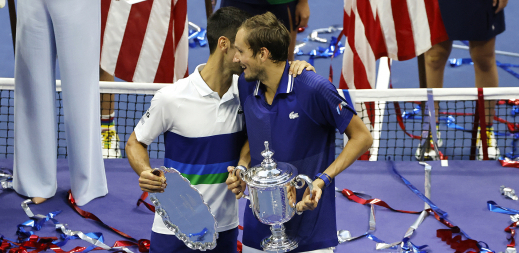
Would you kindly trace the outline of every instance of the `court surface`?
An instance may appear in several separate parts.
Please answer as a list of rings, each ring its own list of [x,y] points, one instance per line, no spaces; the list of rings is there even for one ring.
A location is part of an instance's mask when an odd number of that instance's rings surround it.
[[[486,205],[487,201],[492,200],[503,207],[519,210],[519,202],[508,199],[500,194],[499,187],[503,185],[514,188],[518,186],[519,169],[501,167],[497,161],[450,161],[449,167],[441,167],[438,162],[431,162],[432,168],[431,201],[448,214],[447,220],[459,227],[475,240],[487,243],[489,248],[497,252],[506,250],[508,234],[503,230],[512,223],[509,216],[488,211]],[[126,159],[105,160],[109,191],[107,196],[94,200],[82,208],[94,214],[105,223],[137,239],[149,239],[154,215],[142,205],[137,208],[136,203],[141,194],[138,184],[138,177],[131,169]],[[341,189],[345,188],[370,195],[374,198],[379,198],[395,209],[413,211],[421,211],[425,203],[389,171],[393,166],[420,191],[424,193],[424,167],[416,162],[374,162],[358,161],[336,178],[336,186]],[[67,160],[58,160],[58,188],[56,196],[40,205],[29,205],[34,214],[45,214],[59,210],[64,211],[55,218],[62,224],[68,224],[68,229],[75,231],[90,232],[101,232],[105,239],[105,244],[112,246],[116,241],[125,239],[96,222],[82,218],[67,204],[67,193],[70,188]],[[402,240],[405,233],[419,215],[396,213],[379,206],[375,207],[376,229],[372,234],[383,241],[390,243]],[[337,228],[350,231],[353,237],[363,234],[368,230],[369,212],[370,208],[348,200],[342,194],[336,193]],[[0,234],[15,240],[17,225],[29,219],[19,204],[25,199],[10,189],[0,193]],[[429,245],[430,252],[455,252],[436,236],[436,230],[447,228],[429,215],[410,239],[416,246]],[[338,245],[336,252],[376,252],[374,242],[364,236],[364,238]],[[49,220],[36,235],[42,236],[60,236]],[[80,240],[71,240],[62,249],[69,250],[77,246],[91,246]],[[0,160],[0,167],[12,167],[12,160]],[[162,164],[161,159],[155,159],[150,162],[156,167]],[[240,200],[240,217],[246,202]],[[135,247],[130,249],[135,252],[139,251]]]
[[[503,185],[518,189],[519,170],[501,167],[497,161],[449,161],[450,167],[440,167],[438,163],[432,161],[432,201],[449,214],[448,219],[476,240],[485,242],[496,252],[505,251],[508,234],[503,230],[512,223],[508,215],[494,213],[487,210],[486,201],[493,200],[503,207],[519,210],[519,202],[504,198],[498,188]],[[86,205],[83,209],[93,213],[107,224],[124,232],[136,239],[149,239],[153,214],[143,206],[135,206],[141,192],[138,186],[137,176],[131,169],[126,159],[105,160],[108,182],[109,194]],[[421,211],[425,204],[388,170],[393,163],[387,161],[375,162],[357,161],[337,178],[337,187],[365,193],[383,200],[395,209]],[[92,220],[82,219],[67,203],[67,192],[70,188],[67,160],[59,159],[58,164],[58,190],[55,197],[41,205],[30,205],[34,214],[45,214],[58,210],[64,211],[55,218],[61,223],[68,224],[68,229],[85,232],[103,232],[105,243],[111,246],[116,241],[125,239]],[[380,207],[376,207],[376,231],[372,234],[388,243],[401,240],[418,215],[395,213]],[[349,230],[353,236],[364,234],[368,229],[369,207],[349,201],[337,192],[337,228]],[[0,235],[16,240],[16,226],[29,219],[19,204],[25,199],[10,190],[0,192]],[[309,26],[306,31],[297,36],[301,42],[314,29],[335,25],[342,26],[343,1],[339,0],[310,1],[311,15]],[[519,38],[519,1],[509,1],[505,13],[507,30],[497,37],[496,49],[518,53],[517,42]],[[0,9],[0,77],[14,77],[14,61],[9,23],[8,9]],[[427,217],[410,240],[416,245],[428,245],[431,252],[455,252],[436,236],[436,230],[447,228],[432,217]],[[392,82],[395,88],[415,88],[419,86],[416,59],[393,63]],[[445,76],[445,87],[474,87],[474,71],[470,65],[457,68],[446,67]],[[424,175],[423,167],[416,162],[394,162],[396,169],[423,193]],[[336,252],[376,252],[375,243],[366,237],[337,246]],[[319,75],[328,76],[331,63],[334,71],[334,84],[338,86],[342,61],[341,56],[332,61],[328,58],[315,60],[315,66]],[[206,27],[205,10],[202,0],[190,0],[188,4],[188,19],[202,27]],[[189,71],[206,60],[209,54],[207,47],[196,47],[189,50]],[[499,69],[500,87],[519,87],[519,80],[503,70]],[[49,221],[36,235],[43,236],[59,236]],[[67,243],[62,249],[69,250],[77,246],[91,246],[80,240],[74,240]],[[497,60],[506,63],[519,64],[519,58],[498,55]],[[453,49],[451,57],[470,57],[467,50]],[[326,44],[309,42],[301,49],[306,52]],[[0,167],[12,168],[12,159],[0,160]],[[154,159],[151,164],[156,167],[162,165],[162,159]],[[339,34],[334,33],[321,35],[326,39]],[[298,60],[308,60],[308,56],[299,56]],[[242,210],[246,202],[240,201]],[[137,248],[130,248],[136,253]]]

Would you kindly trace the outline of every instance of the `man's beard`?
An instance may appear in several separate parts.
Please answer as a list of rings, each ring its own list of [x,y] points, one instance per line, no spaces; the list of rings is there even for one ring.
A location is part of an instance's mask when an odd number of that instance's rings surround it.
[[[265,74],[265,70],[263,69],[259,69],[255,75],[249,75],[251,76],[244,75],[245,80],[248,82],[257,81],[255,80],[260,80],[260,81],[265,79],[266,75]]]

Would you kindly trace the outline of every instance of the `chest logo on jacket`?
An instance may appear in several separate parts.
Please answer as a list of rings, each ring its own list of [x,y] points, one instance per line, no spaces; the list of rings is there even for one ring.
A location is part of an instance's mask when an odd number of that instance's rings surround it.
[[[289,118],[291,119],[295,119],[299,117],[298,113],[296,113],[293,111],[289,114]]]

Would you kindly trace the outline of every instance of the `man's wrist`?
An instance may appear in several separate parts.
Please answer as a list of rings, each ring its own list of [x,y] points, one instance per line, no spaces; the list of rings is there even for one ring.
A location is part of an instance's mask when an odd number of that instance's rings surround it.
[[[319,173],[315,176],[314,180],[316,180],[320,179],[320,183],[321,182],[325,185],[321,187],[322,190],[325,186],[326,187],[331,184],[332,180],[334,179],[330,177],[330,176],[323,172],[324,173]]]
[[[321,189],[323,189],[324,188],[326,184],[325,183],[321,178],[318,178],[314,180],[314,182],[316,185],[317,186]]]

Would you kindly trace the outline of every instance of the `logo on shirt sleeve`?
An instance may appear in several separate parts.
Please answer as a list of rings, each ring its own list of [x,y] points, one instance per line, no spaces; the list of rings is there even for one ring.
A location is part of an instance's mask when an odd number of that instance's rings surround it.
[[[342,102],[338,104],[337,108],[337,112],[340,116],[342,109],[343,111],[343,108],[347,106],[347,103],[343,101]]]
[[[147,118],[149,118],[150,114],[149,110],[146,111],[146,112],[141,118],[139,122],[140,124],[144,124]]]

